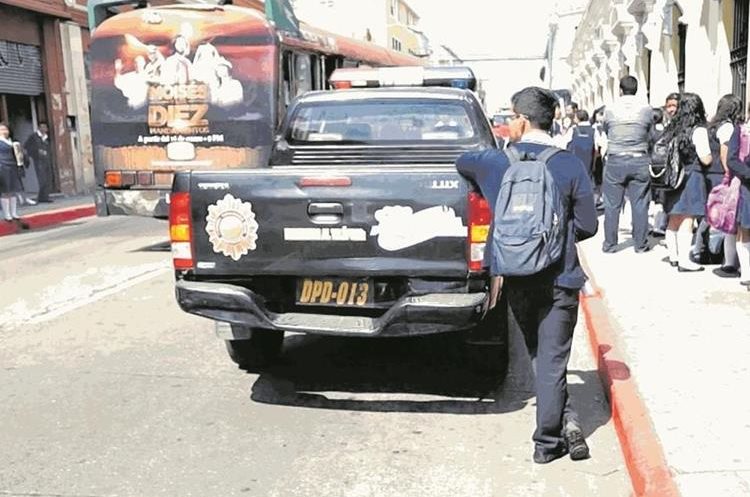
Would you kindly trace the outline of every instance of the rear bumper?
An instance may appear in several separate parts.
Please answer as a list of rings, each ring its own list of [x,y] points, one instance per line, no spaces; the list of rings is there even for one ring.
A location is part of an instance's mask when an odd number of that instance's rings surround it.
[[[338,316],[326,314],[288,313],[279,314],[268,311],[257,294],[240,286],[216,283],[203,283],[176,281],[176,298],[181,308],[186,312],[222,322],[243,325],[249,327],[324,335],[353,336],[407,336],[431,334],[463,330],[474,326],[480,319],[482,305],[485,299],[485,293],[438,293],[403,297],[383,315],[377,318],[357,316]]]
[[[169,210],[168,201],[169,189],[127,190],[112,190],[99,188],[96,192],[95,198],[98,216],[114,215],[128,215],[163,218],[167,218]]]

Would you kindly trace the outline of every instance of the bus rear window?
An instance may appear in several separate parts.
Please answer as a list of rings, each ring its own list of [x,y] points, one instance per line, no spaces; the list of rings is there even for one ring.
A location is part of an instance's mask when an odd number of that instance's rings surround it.
[[[302,104],[293,117],[289,138],[291,142],[302,143],[329,143],[343,142],[372,144],[394,142],[435,141],[464,142],[469,141],[475,137],[475,130],[466,108],[460,102],[395,100],[337,102]]]

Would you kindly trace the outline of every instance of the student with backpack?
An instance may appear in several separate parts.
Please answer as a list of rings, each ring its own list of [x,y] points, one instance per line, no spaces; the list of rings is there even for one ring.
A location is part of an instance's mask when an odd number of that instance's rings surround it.
[[[742,100],[733,94],[727,94],[720,99],[714,116],[708,126],[709,142],[713,161],[706,171],[706,184],[708,193],[732,176],[727,164],[728,150],[728,145],[736,126],[742,123],[744,115]],[[723,234],[724,264],[714,273],[721,277],[733,278],[739,277],[735,234]],[[707,217],[703,216],[695,236],[695,243],[692,256],[694,262],[710,260],[709,241],[710,227]]]
[[[668,251],[668,262],[680,272],[697,272],[706,269],[691,260],[690,255],[693,236],[693,226],[696,219],[705,215],[707,193],[705,170],[713,162],[708,134],[705,108],[700,97],[693,93],[686,93],[682,95],[677,113],[665,131],[664,139],[670,144],[670,155],[677,155],[681,176],[684,172],[684,179],[671,190],[665,193],[665,211],[669,217],[665,241]]]
[[[738,226],[737,247],[740,269],[740,284],[750,289],[750,155],[747,151],[747,146],[750,142],[750,135],[746,126],[736,126],[728,147],[727,157],[727,163],[731,173],[741,181],[739,207],[737,215]]]
[[[576,242],[592,237],[596,233],[598,224],[589,174],[581,161],[569,152],[555,148],[550,133],[555,113],[556,100],[552,91],[530,86],[515,94],[512,99],[514,116],[510,124],[512,145],[505,151],[495,149],[464,154],[457,161],[458,172],[476,184],[493,209],[493,220],[485,260],[494,281],[498,281],[507,298],[510,320],[522,331],[536,375],[537,410],[533,460],[543,465],[568,454],[576,461],[590,456],[577,415],[571,405],[566,382],[567,366],[578,313],[579,293],[586,280],[577,255]]]

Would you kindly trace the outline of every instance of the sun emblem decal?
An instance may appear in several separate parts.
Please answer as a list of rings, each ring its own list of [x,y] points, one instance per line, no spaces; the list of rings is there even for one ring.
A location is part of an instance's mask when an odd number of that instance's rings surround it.
[[[223,199],[208,207],[208,215],[206,219],[206,231],[209,236],[209,240],[213,247],[214,252],[221,253],[237,262],[243,256],[256,249],[257,231],[259,226],[255,219],[255,214],[252,209],[252,204],[235,198],[228,193]]]

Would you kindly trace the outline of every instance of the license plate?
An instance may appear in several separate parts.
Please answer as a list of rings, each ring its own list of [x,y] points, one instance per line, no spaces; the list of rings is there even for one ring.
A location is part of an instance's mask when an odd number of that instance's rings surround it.
[[[320,279],[306,278],[298,280],[296,300],[297,304],[306,305],[348,307],[362,307],[373,303],[373,285],[370,280],[362,279]]]

